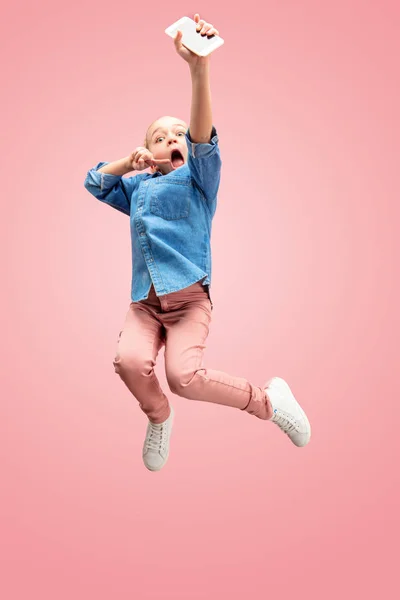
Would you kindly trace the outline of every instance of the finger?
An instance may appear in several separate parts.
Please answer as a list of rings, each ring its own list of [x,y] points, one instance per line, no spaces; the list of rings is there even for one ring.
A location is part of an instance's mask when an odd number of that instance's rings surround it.
[[[200,15],[196,13],[194,16],[194,19],[197,23],[200,19]]]
[[[153,158],[153,162],[156,164],[161,164],[170,163],[170,159],[157,159]]]
[[[219,35],[218,29],[217,31],[215,28],[213,28],[207,32],[207,36],[211,37],[211,36],[215,35]]]
[[[197,24],[196,31],[199,32],[203,26],[205,22],[204,20],[199,20]]]
[[[180,30],[178,30],[174,39],[174,42],[177,49],[179,49],[181,46],[182,45],[180,41],[182,37],[183,34],[182,33]]]
[[[214,27],[210,24],[208,24],[206,23],[203,27],[200,33],[203,35],[209,34],[210,30],[214,29],[212,28]]]

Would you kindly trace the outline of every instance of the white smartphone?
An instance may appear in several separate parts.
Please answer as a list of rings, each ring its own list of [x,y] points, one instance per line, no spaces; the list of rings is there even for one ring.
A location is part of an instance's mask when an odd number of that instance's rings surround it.
[[[210,37],[206,35],[202,36],[196,29],[198,25],[193,19],[185,16],[174,23],[165,30],[166,34],[173,38],[175,38],[178,28],[182,33],[181,43],[187,48],[196,54],[203,57],[208,55],[223,44],[224,40],[219,36],[215,34]]]

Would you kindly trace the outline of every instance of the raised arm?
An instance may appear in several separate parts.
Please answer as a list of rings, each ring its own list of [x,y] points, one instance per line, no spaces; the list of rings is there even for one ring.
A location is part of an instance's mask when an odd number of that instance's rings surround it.
[[[190,125],[189,129],[191,138],[194,143],[209,143],[211,138],[212,126],[211,90],[210,87],[210,55],[204,57],[200,57],[183,46],[181,42],[182,36],[182,32],[178,31],[174,40],[176,49],[179,55],[189,64],[192,83],[192,99]],[[195,14],[194,19],[197,24],[197,30],[199,35],[206,34],[209,36],[219,33],[212,25],[200,19],[199,14]]]
[[[186,134],[186,139],[188,146],[188,165],[191,175],[197,186],[202,192],[212,217],[215,213],[217,202],[217,194],[220,182],[221,160],[218,142],[218,136],[212,120],[210,81],[209,75],[210,71],[210,54],[206,57],[200,57],[183,46],[181,42],[182,34],[179,30],[174,40],[177,53],[189,64],[192,82],[192,97],[190,126]],[[212,25],[205,22],[196,14],[194,18],[199,34],[204,33],[211,36],[219,33]]]
[[[190,67],[192,86],[192,98],[190,122],[190,132],[191,138],[194,143],[209,143],[211,138],[212,124],[213,126],[212,116],[210,78],[209,79],[210,62]]]

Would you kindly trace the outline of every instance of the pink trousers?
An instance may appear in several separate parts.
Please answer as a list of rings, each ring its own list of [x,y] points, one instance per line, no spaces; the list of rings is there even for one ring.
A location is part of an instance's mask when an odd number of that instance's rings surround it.
[[[165,365],[167,382],[171,391],[175,394],[189,399],[216,403],[237,408],[263,419],[269,419],[272,415],[272,409],[269,400],[261,387],[254,386],[245,379],[203,367],[203,354],[211,320],[211,303],[205,288],[200,281],[182,290],[157,297],[153,285],[148,298],[139,302],[131,302],[123,328],[119,335],[114,363],[115,371],[119,375],[138,402],[142,410],[153,423],[160,423],[166,420],[170,413],[169,401],[161,388],[154,371],[157,356],[161,347],[165,344]]]

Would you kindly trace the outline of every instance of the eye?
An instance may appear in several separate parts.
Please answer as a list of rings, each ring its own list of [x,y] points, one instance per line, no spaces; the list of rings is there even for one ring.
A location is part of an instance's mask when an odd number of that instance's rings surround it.
[[[157,141],[164,138],[163,137],[163,136],[161,136],[155,139],[155,143],[159,142]],[[181,131],[182,132],[178,132],[177,135],[181,135],[185,136],[185,133]]]

